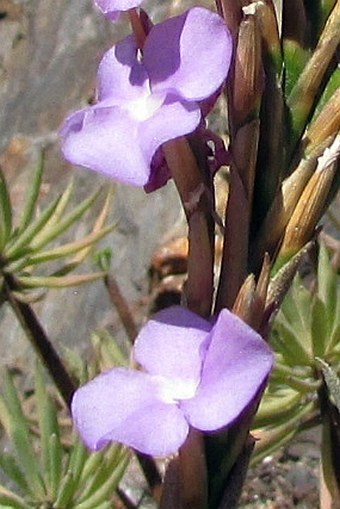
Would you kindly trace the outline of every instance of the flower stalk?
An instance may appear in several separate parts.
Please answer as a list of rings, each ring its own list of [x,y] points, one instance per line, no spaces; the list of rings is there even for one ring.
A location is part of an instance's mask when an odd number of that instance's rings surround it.
[[[210,316],[213,294],[213,278],[214,248],[213,223],[210,203],[207,196],[208,188],[207,183],[203,177],[204,173],[199,168],[188,141],[183,138],[167,142],[163,147],[164,154],[172,176],[178,190],[188,223],[188,245],[189,243],[187,278],[184,290],[185,305],[191,310],[202,316]],[[179,509],[205,509],[207,502],[207,474],[206,469],[203,436],[193,428],[189,433],[189,437],[179,451],[179,456],[175,463],[178,469],[179,479],[177,499]],[[168,490],[173,491],[173,486],[167,483],[165,478],[160,509],[170,509]]]
[[[132,30],[136,39],[138,48],[142,50],[146,39],[146,35],[144,27],[141,21],[141,19],[136,9],[134,8],[135,9],[130,9],[128,12],[129,19]]]

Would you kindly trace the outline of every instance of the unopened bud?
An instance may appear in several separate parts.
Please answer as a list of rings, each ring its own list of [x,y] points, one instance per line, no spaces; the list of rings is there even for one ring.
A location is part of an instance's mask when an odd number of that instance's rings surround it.
[[[285,94],[288,95],[296,83],[310,55],[310,51],[306,49],[307,24],[306,11],[303,0],[285,0],[283,7],[283,31],[282,44],[284,56],[285,70]]]
[[[283,6],[283,37],[284,41],[288,39],[293,40],[299,43],[304,46],[305,41],[307,32],[307,24],[306,9],[303,0],[285,0]]]
[[[283,181],[281,188],[276,195],[256,237],[252,250],[252,255],[255,260],[260,260],[266,251],[271,254],[277,249],[277,245],[299,201],[300,200],[308,182],[312,176],[317,166],[318,159],[324,152],[334,139],[332,137],[319,146],[307,156],[301,160],[295,171]]]
[[[241,22],[239,30],[236,52],[235,63],[235,72],[233,96],[233,104],[234,120],[236,127],[242,125],[246,119],[251,118],[259,109],[263,85],[262,70],[261,45],[260,34],[256,22],[255,16],[249,15]]]
[[[240,289],[236,298],[232,311],[237,315],[244,321],[250,325],[251,325],[253,312],[252,311],[255,293],[255,278],[253,274],[250,274],[246,279]]]
[[[324,153],[318,160],[318,166],[305,188],[289,222],[288,222],[280,252],[279,257],[287,257],[292,255],[299,251],[311,238],[315,228],[323,213],[337,167],[337,160],[340,154],[340,134],[335,139],[330,147],[326,149]]]
[[[232,149],[233,159],[237,168],[243,184],[248,199],[249,207],[251,207],[254,183],[255,179],[256,165],[258,149],[259,134],[260,128],[260,123],[259,119],[255,119],[239,128],[240,129],[236,133]],[[247,150],[243,149],[247,146]]]
[[[263,321],[263,316],[265,308],[271,268],[269,256],[267,254],[264,258],[262,268],[257,282],[255,284],[255,278],[253,274],[251,274],[247,277],[239,291],[233,306],[233,312],[239,316],[254,329],[259,331]]]
[[[312,109],[315,99],[319,91],[321,83],[323,79],[335,52],[340,42],[340,2],[338,1],[335,5],[322,32],[316,48],[301,74],[288,99],[287,104],[291,114],[292,122],[292,129],[293,137],[291,141],[291,150],[294,149],[296,141],[300,138]]]
[[[279,35],[279,29],[277,19],[274,8],[273,3],[264,0],[256,2],[255,9],[256,17],[263,41],[264,41],[267,53],[273,64],[277,73],[280,74],[282,69],[282,62],[281,45]]]
[[[319,2],[318,11],[318,15],[316,20],[318,31],[317,29],[316,33],[318,37],[327,19],[337,0],[322,0]]]
[[[291,287],[293,280],[302,261],[306,256],[310,254],[314,246],[314,242],[310,241],[303,248],[285,264],[280,267],[278,263],[274,268],[275,275],[271,278],[267,293],[266,309],[279,309],[287,293]]]
[[[224,18],[229,29],[234,36],[237,34],[238,28],[242,17],[241,4],[236,0],[216,0],[217,8],[220,15]]]
[[[318,145],[322,144],[327,138],[334,135],[340,131],[340,88],[338,88],[331,97],[319,114],[311,124],[308,129],[305,138],[308,144],[307,149],[308,152]]]

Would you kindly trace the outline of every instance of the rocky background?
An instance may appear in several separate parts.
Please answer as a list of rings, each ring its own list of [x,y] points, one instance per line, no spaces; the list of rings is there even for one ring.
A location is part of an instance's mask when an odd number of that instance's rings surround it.
[[[46,170],[40,203],[44,205],[65,188],[72,173],[76,180],[76,191],[73,204],[79,203],[104,181],[90,171],[72,168],[62,159],[58,138],[58,129],[68,113],[85,105],[94,97],[96,68],[104,51],[127,32],[127,26],[123,22],[113,25],[94,9],[91,0],[0,0],[0,163],[10,185],[16,213],[20,212],[26,190],[39,157],[42,146],[47,146]],[[116,185],[110,222],[115,222],[117,226],[101,245],[112,248],[112,273],[116,278],[135,315],[138,323],[142,321],[148,293],[147,272],[154,249],[164,240],[184,231],[183,219],[172,183],[159,191],[148,196],[142,190]],[[314,444],[318,441],[317,433],[272,458],[250,473],[250,482],[243,498],[244,507],[288,508],[296,506],[304,509],[317,507],[317,463],[318,451]],[[120,322],[102,283],[98,282],[73,289],[49,291],[43,301],[35,305],[35,310],[55,345],[59,348],[63,345],[85,349],[93,330],[107,326],[117,338],[123,334]],[[3,306],[0,310],[0,337],[1,345],[0,366],[9,365],[27,373],[34,358],[31,349],[9,309]],[[145,2],[146,9],[156,20],[169,10],[169,2],[165,0]],[[77,238],[87,232],[94,219],[87,215],[85,221],[68,235]],[[170,9],[183,9],[191,2],[174,1]],[[90,263],[88,270],[94,270]]]
[[[0,0],[0,162],[11,189],[15,211],[19,213],[27,187],[43,146],[47,146],[46,166],[41,203],[45,205],[66,187],[72,172],[76,180],[74,204],[78,203],[105,182],[94,173],[83,169],[73,169],[62,158],[58,137],[58,129],[69,112],[80,108],[93,98],[97,66],[105,50],[126,34],[129,27],[123,22],[113,24],[105,20],[89,0]],[[101,247],[108,245],[112,250],[112,273],[117,279],[122,291],[137,313],[137,321],[141,320],[140,303],[147,293],[146,273],[154,249],[182,218],[174,190],[171,184],[158,192],[146,195],[143,190],[116,185],[112,213],[109,221],[117,224],[114,232],[107,237]],[[50,291],[44,300],[36,306],[36,311],[55,345],[64,344],[70,346],[88,344],[90,332],[99,327],[110,326],[114,334],[119,334],[120,324],[101,282],[71,289]],[[31,356],[31,350],[12,314],[5,308],[0,309],[1,349],[0,365],[14,365],[23,369]],[[94,218],[89,216],[77,229],[68,234],[76,239],[89,230]],[[155,7],[145,6],[157,19],[162,13],[169,2],[158,2]]]

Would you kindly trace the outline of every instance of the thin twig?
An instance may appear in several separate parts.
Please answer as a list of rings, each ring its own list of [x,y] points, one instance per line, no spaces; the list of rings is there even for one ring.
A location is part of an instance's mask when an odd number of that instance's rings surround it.
[[[18,300],[13,294],[13,291],[17,291],[20,288],[12,274],[4,274],[4,288],[5,296],[22,326],[27,336],[35,350],[42,360],[53,380],[66,404],[70,408],[72,398],[76,388],[70,375],[67,371],[60,357],[56,351],[39,321],[31,306]]]
[[[130,499],[122,489],[118,487],[116,491],[119,499],[119,508],[121,503],[122,505],[122,509],[137,509],[138,507],[138,505],[137,505],[130,500]]]
[[[144,455],[135,451],[135,454],[143,473],[153,497],[156,502],[159,502],[161,494],[162,486],[162,479],[156,464],[153,458]]]
[[[116,310],[123,325],[127,335],[132,345],[138,333],[138,329],[129,306],[125,298],[122,293],[116,280],[113,276],[108,274],[104,279],[104,282],[108,292],[110,299]]]

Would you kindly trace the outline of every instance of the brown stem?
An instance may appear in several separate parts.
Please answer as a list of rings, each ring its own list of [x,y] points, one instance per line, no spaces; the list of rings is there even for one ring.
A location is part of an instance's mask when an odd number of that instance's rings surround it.
[[[123,325],[127,335],[132,345],[138,333],[138,330],[131,311],[128,304],[121,291],[115,279],[112,275],[108,275],[104,277],[104,282],[108,292],[110,299],[116,310]]]
[[[198,166],[194,155],[187,140],[183,137],[168,142],[162,146],[169,167],[179,193],[188,222],[189,253],[188,258],[188,275],[185,287],[185,295],[187,307],[202,316],[210,316],[213,294],[214,235],[212,215],[209,184],[206,180],[203,173]]]
[[[186,216],[188,224],[189,253],[188,258],[188,276],[184,291],[187,307],[202,316],[209,316],[211,311],[213,292],[214,232],[211,209],[211,191],[208,180],[205,176],[204,169],[200,169],[188,142],[184,137],[168,142],[162,146],[166,159],[180,196]],[[190,430],[188,438],[180,450],[178,457],[170,463],[165,478],[160,508],[165,509],[204,509],[207,504],[207,478],[203,436],[195,430]]]
[[[117,498],[120,500],[115,501],[115,502],[117,509],[138,509],[138,506],[130,500],[130,499],[120,487],[118,487],[116,491],[117,493]]]
[[[33,310],[29,305],[22,302],[13,295],[13,291],[17,291],[19,286],[11,274],[4,274],[4,285],[5,297],[8,301],[21,324],[26,334],[32,345],[42,360],[66,404],[70,408],[72,398],[76,388],[71,377],[67,371],[61,359],[49,339]]]
[[[181,448],[179,453],[180,481],[181,490],[183,494],[184,502],[183,507],[186,509],[205,509],[207,497],[207,474],[205,460],[204,438],[202,433],[195,429],[191,429],[188,438]]]
[[[144,45],[146,37],[146,34],[142,23],[139,15],[136,9],[129,9],[128,13],[131,26],[136,39],[138,48],[142,49]]]
[[[137,452],[135,452],[136,457],[146,480],[153,497],[156,502],[160,501],[162,486],[162,480],[159,471],[155,462],[153,458],[149,457]]]
[[[217,9],[219,13],[225,20],[228,27],[231,31],[234,36],[236,35],[242,17],[241,4],[239,0],[216,0]]]
[[[231,309],[246,276],[247,260],[248,254],[249,212],[248,202],[241,179],[236,168],[231,168],[228,201],[226,211],[225,233],[221,271],[216,299],[215,312],[219,312],[224,307]]]
[[[191,429],[188,437],[185,443],[180,450],[179,455],[169,463],[166,472],[164,482],[164,487],[160,505],[161,509],[205,509],[207,497],[207,483],[205,462],[204,439],[203,435],[197,430]]]
[[[239,506],[239,500],[241,496],[243,486],[248,470],[250,458],[254,448],[255,442],[254,438],[249,434],[248,437],[229,475],[227,487],[223,495],[221,503],[218,509],[237,509]]]

